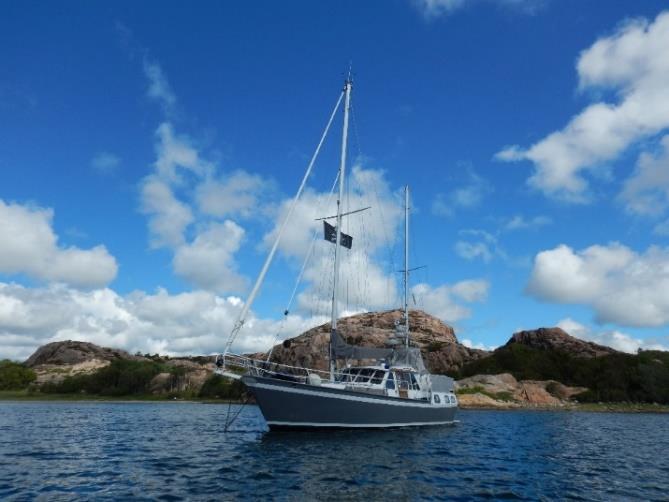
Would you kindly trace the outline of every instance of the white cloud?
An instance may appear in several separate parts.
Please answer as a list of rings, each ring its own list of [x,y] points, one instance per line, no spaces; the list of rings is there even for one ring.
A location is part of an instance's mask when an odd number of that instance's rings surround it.
[[[470,167],[467,171],[468,182],[463,186],[459,187],[448,193],[438,193],[435,197],[432,204],[432,211],[434,215],[452,217],[458,209],[470,209],[479,206],[485,196],[492,192],[492,188],[487,180],[475,173]]]
[[[243,171],[239,170],[229,174],[223,179],[207,179],[197,187],[197,200],[200,210],[206,214],[218,217],[235,216],[248,217],[254,214],[257,215],[262,212],[259,198],[267,188],[268,182],[259,175],[253,175]]]
[[[403,214],[397,196],[391,189],[382,171],[354,165],[350,172],[349,190],[345,200],[344,212],[371,206],[368,210],[344,217],[343,231],[353,237],[353,249],[342,251],[339,290],[339,296],[342,300],[342,309],[379,308],[397,304],[396,276],[386,273],[389,264],[380,262],[383,249],[387,250],[396,239]],[[316,221],[317,218],[336,214],[336,196],[331,197],[327,194],[306,189],[285,231],[278,249],[287,257],[294,260],[301,266],[311,245],[312,237],[317,235],[312,256],[305,271],[304,278],[309,284],[297,299],[300,307],[325,315],[332,290],[334,245],[323,240],[323,221]],[[269,247],[274,240],[280,223],[287,213],[291,199],[286,199],[279,206],[274,229],[264,237],[264,246]]]
[[[171,183],[178,184],[183,181],[179,168],[200,177],[210,174],[214,168],[212,164],[201,158],[191,139],[183,135],[176,135],[172,124],[164,121],[156,130],[156,142],[155,147],[157,159],[155,163],[156,173],[163,179]]]
[[[501,7],[512,9],[515,11],[527,14],[533,14],[542,9],[548,2],[548,0],[413,0],[414,6],[424,15],[427,20],[449,15],[467,6],[473,5],[477,3],[484,3],[495,4]]]
[[[480,342],[477,343],[472,341],[471,339],[465,338],[460,341],[460,343],[466,347],[474,349],[489,351],[493,351],[498,347],[496,346],[488,346]]]
[[[455,250],[458,255],[463,258],[470,261],[479,258],[484,262],[489,263],[493,258],[493,253],[485,242],[480,242],[472,243],[464,241],[457,241],[455,245]]]
[[[577,66],[580,89],[613,89],[617,98],[616,103],[598,102],[590,105],[572,119],[562,130],[557,130],[527,149],[515,145],[505,148],[496,155],[497,160],[509,161],[530,160],[536,169],[527,182],[547,195],[573,202],[584,202],[588,200],[588,182],[584,174],[593,173],[612,160],[637,140],[656,134],[669,126],[669,60],[666,56],[666,49],[669,45],[669,13],[663,12],[651,23],[641,18],[621,25],[613,35],[601,38],[580,54]]]
[[[489,283],[484,280],[468,280],[459,282],[453,285],[443,285],[436,287],[421,283],[416,285],[411,288],[412,295],[416,298],[418,305],[427,312],[438,317],[448,323],[453,323],[469,317],[471,313],[470,309],[459,302],[481,302],[486,300],[489,289]]]
[[[427,18],[435,18],[440,16],[449,14],[459,9],[465,5],[465,0],[414,0],[414,4],[423,14]]]
[[[656,156],[646,152],[641,154],[638,160],[635,171],[631,177],[625,181],[620,197],[625,204],[628,211],[635,214],[656,216],[664,213],[669,206],[669,135],[665,135],[660,142],[661,150]]]
[[[646,350],[669,350],[669,346],[652,341],[633,337],[617,330],[597,332],[586,326],[570,318],[566,318],[558,322],[557,326],[576,338],[578,338],[613,348],[620,351],[630,353],[636,353],[639,349]]]
[[[458,233],[470,240],[458,240],[454,247],[456,254],[467,260],[481,259],[484,263],[488,263],[495,258],[499,258],[511,264],[521,264],[519,260],[512,260],[506,252],[500,245],[497,237],[489,232],[479,229],[463,229]]]
[[[189,355],[213,354],[221,350],[243,303],[238,298],[217,296],[209,292],[197,291],[172,295],[161,288],[154,294],[137,291],[123,297],[109,289],[82,291],[59,285],[37,288],[29,288],[15,284],[0,283],[0,358],[25,359],[39,346],[49,342],[69,339],[87,341],[101,345],[125,349],[131,352]],[[325,322],[325,318],[307,318],[291,315],[283,322],[258,318],[251,314],[233,349],[242,352],[266,351],[279,333],[279,341],[294,336],[318,324]]]
[[[537,216],[529,218],[526,218],[522,215],[516,215],[507,221],[503,228],[508,231],[527,229],[534,229],[549,225],[552,223],[552,219],[545,216]]]
[[[120,158],[112,153],[103,151],[96,154],[92,160],[91,165],[93,169],[101,174],[110,174],[116,171],[120,163]]]
[[[171,123],[164,122],[156,130],[156,159],[153,173],[144,178],[141,190],[141,210],[149,216],[150,243],[152,247],[167,247],[174,252],[172,263],[174,272],[195,287],[219,293],[239,292],[245,289],[248,280],[238,272],[234,254],[238,252],[243,241],[244,229],[231,219],[220,221],[215,220],[227,214],[240,216],[252,209],[263,210],[256,196],[265,185],[260,177],[238,171],[227,177],[218,179],[217,166],[204,158],[188,137],[176,134]]]
[[[534,265],[527,289],[530,294],[545,301],[586,305],[594,309],[598,322],[610,322],[628,326],[663,326],[669,324],[669,249],[652,246],[641,255],[618,243],[613,243],[606,246],[595,245],[577,252],[565,245],[541,252],[535,257]]]
[[[155,248],[164,246],[175,247],[183,243],[185,229],[193,222],[194,218],[190,207],[177,199],[169,185],[155,176],[148,176],[144,181],[141,194],[142,202],[142,211],[149,216],[150,244]]]
[[[154,61],[150,61],[144,57],[143,65],[143,69],[149,84],[147,91],[147,96],[159,102],[165,112],[171,111],[176,103],[176,97],[172,90],[170,85],[162,69],[158,63]]]
[[[211,291],[222,292],[241,292],[246,286],[246,279],[236,272],[237,268],[234,258],[235,253],[239,250],[244,237],[244,229],[229,219],[221,223],[211,223],[207,229],[199,233],[191,243],[178,247],[175,253],[173,263],[175,273],[197,287]]]
[[[97,287],[107,284],[115,278],[118,268],[115,258],[101,245],[85,250],[75,247],[61,247],[58,243],[58,238],[52,229],[53,210],[7,203],[0,199],[0,228],[3,234],[0,244],[0,273],[12,275],[25,274],[39,280],[64,282],[79,287]]]

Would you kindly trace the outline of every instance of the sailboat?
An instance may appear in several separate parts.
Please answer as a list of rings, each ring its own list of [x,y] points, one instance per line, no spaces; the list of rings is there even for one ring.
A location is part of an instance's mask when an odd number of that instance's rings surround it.
[[[225,346],[225,352],[216,357],[217,373],[229,378],[240,380],[254,397],[270,429],[330,429],[410,427],[449,424],[454,423],[458,404],[453,389],[453,380],[447,376],[430,374],[425,367],[419,348],[411,346],[409,318],[408,287],[409,188],[405,187],[404,309],[402,322],[397,322],[393,346],[376,348],[348,344],[338,329],[338,282],[342,247],[350,248],[352,238],[341,231],[343,217],[352,214],[342,212],[346,166],[347,142],[352,81],[349,75],[318,146],[250,294],[243,307]],[[286,224],[297,204],[318,154],[343,98],[344,104],[343,131],[338,179],[339,187],[335,228],[324,221],[325,238],[334,242],[334,273],[329,350],[329,371],[280,364],[231,353],[231,347],[260,288],[274,256]]]

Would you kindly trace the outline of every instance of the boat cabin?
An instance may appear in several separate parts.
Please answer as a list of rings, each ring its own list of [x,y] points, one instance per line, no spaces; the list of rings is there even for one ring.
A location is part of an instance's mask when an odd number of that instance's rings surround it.
[[[343,369],[338,373],[334,384],[323,383],[323,385],[369,393],[409,399],[431,401],[435,404],[447,405],[456,403],[455,395],[451,392],[433,392],[430,385],[429,376],[420,374],[410,367],[363,366],[365,367],[351,367]]]

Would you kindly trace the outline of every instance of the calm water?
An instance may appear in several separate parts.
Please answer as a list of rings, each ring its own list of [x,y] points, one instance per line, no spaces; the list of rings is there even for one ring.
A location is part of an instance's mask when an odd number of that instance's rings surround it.
[[[0,500],[135,498],[172,500],[187,499],[375,499],[580,498],[603,500],[634,498],[669,500],[669,415],[524,412],[464,411],[459,414],[460,422],[457,426],[412,430],[311,433],[268,433],[257,407],[246,406],[228,434],[222,430],[227,406],[184,403],[16,403],[0,402]]]

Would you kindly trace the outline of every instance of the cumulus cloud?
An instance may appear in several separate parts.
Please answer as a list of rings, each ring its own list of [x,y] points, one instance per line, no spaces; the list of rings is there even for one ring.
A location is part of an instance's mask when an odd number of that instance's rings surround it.
[[[188,172],[201,177],[210,173],[213,169],[212,164],[201,157],[190,138],[184,135],[177,135],[174,131],[173,125],[168,122],[162,122],[156,130],[156,138],[155,149],[157,158],[155,164],[156,173],[163,179],[171,183],[178,184],[182,182],[182,172]]]
[[[155,101],[159,102],[165,112],[171,111],[176,103],[176,97],[172,90],[170,85],[160,65],[156,61],[151,61],[145,57],[143,63],[143,69],[148,82],[147,96]]]
[[[63,285],[29,288],[16,284],[0,283],[0,358],[25,359],[39,346],[49,342],[69,339],[87,341],[101,345],[122,348],[131,352],[171,354],[169,355],[210,354],[220,351],[243,303],[237,297],[222,297],[206,291],[196,291],[172,295],[161,288],[153,294],[138,291],[122,296],[107,288],[88,291],[76,290]],[[291,315],[283,322],[258,318],[251,313],[233,350],[245,353],[268,350],[279,334],[278,341],[294,336],[326,320],[322,318],[307,318]]]
[[[258,175],[251,174],[240,170],[231,173],[224,178],[218,179],[210,178],[201,183],[197,188],[197,200],[200,210],[206,214],[218,217],[235,216],[248,217],[253,214],[258,214],[260,209],[259,198],[266,190],[268,183],[265,179]]]
[[[669,134],[661,139],[659,152],[655,155],[646,151],[640,155],[634,172],[630,178],[625,181],[620,197],[628,211],[634,214],[656,216],[663,214],[669,206]]]
[[[411,289],[412,294],[416,299],[417,303],[426,311],[449,323],[454,323],[469,317],[471,313],[470,309],[461,302],[483,302],[487,297],[490,285],[486,280],[465,280],[452,285],[443,285],[435,287],[423,283],[415,285]]]
[[[91,165],[96,172],[106,175],[114,173],[118,167],[120,163],[120,158],[112,153],[103,151],[96,154],[91,161]]]
[[[470,209],[479,206],[485,196],[492,192],[492,188],[487,180],[477,174],[472,168],[467,169],[467,183],[447,193],[438,193],[435,197],[432,204],[432,213],[436,215],[450,217],[454,215],[457,210],[464,209]]]
[[[231,220],[227,220],[222,223],[211,223],[207,229],[198,234],[192,242],[178,247],[175,253],[173,261],[175,273],[200,288],[213,291],[240,292],[245,289],[247,282],[245,278],[237,273],[237,266],[233,256],[239,249],[244,237],[244,229]]]
[[[141,211],[148,216],[150,244],[152,248],[166,247],[174,253],[172,263],[174,272],[195,287],[219,293],[238,293],[244,290],[248,280],[238,272],[234,256],[240,249],[245,231],[239,224],[231,219],[219,220],[225,216],[245,216],[253,209],[262,210],[257,198],[267,185],[260,176],[254,176],[241,171],[236,171],[227,177],[219,172],[216,164],[206,159],[188,136],[177,134],[172,123],[164,122],[156,129],[156,159],[153,172],[145,177],[141,185]]]
[[[338,296],[343,300],[339,310],[360,311],[365,308],[379,308],[397,305],[397,279],[392,272],[387,273],[388,263],[383,263],[383,254],[396,240],[403,213],[399,203],[398,194],[392,191],[382,170],[364,168],[358,163],[351,168],[349,187],[345,200],[344,212],[372,206],[368,210],[344,217],[342,230],[353,237],[352,250],[342,248]],[[311,189],[304,192],[282,238],[279,248],[281,254],[301,265],[312,250],[303,275],[308,287],[298,295],[298,305],[303,309],[323,314],[329,310],[327,306],[332,294],[334,245],[323,240],[323,222],[316,219],[336,214],[336,195],[331,197],[330,192],[319,192]],[[264,247],[269,247],[276,237],[278,228],[288,211],[290,198],[279,204],[275,227],[264,238]]]
[[[620,351],[630,353],[637,353],[639,349],[646,350],[669,350],[669,346],[664,345],[653,340],[646,340],[632,337],[632,336],[616,330],[606,331],[594,331],[589,327],[582,324],[570,318],[566,318],[558,322],[557,326],[561,328],[574,337],[593,342],[601,345],[608,346]]]
[[[649,137],[669,127],[669,61],[666,56],[666,49],[669,45],[669,13],[663,11],[653,22],[643,19],[631,20],[620,26],[613,34],[599,39],[581,54],[577,63],[580,90],[597,89],[613,90],[616,97],[615,102],[597,102],[590,105],[570,120],[564,128],[554,132],[528,148],[515,145],[505,148],[496,155],[497,160],[509,161],[528,160],[534,164],[534,172],[527,183],[550,196],[573,202],[587,202],[589,185],[585,174],[596,172],[605,163],[613,160],[630,145],[640,139]]]
[[[669,249],[652,246],[641,255],[616,242],[605,246],[595,245],[578,252],[565,245],[541,252],[535,257],[533,269],[527,288],[528,293],[542,300],[560,303],[569,303],[586,305],[595,311],[598,322],[611,322],[626,326],[650,327],[669,325]]]
[[[118,268],[115,258],[101,245],[86,250],[75,247],[63,247],[59,245],[57,236],[52,228],[53,210],[11,203],[6,203],[0,199],[0,226],[4,235],[0,242],[0,273],[12,275],[25,274],[39,280],[64,282],[77,287],[96,287],[106,285],[115,278]]]
[[[154,176],[148,176],[144,181],[141,189],[142,211],[149,216],[150,245],[155,248],[166,246],[175,247],[184,243],[184,231],[194,220],[194,216],[189,206],[176,198],[169,184]]]

